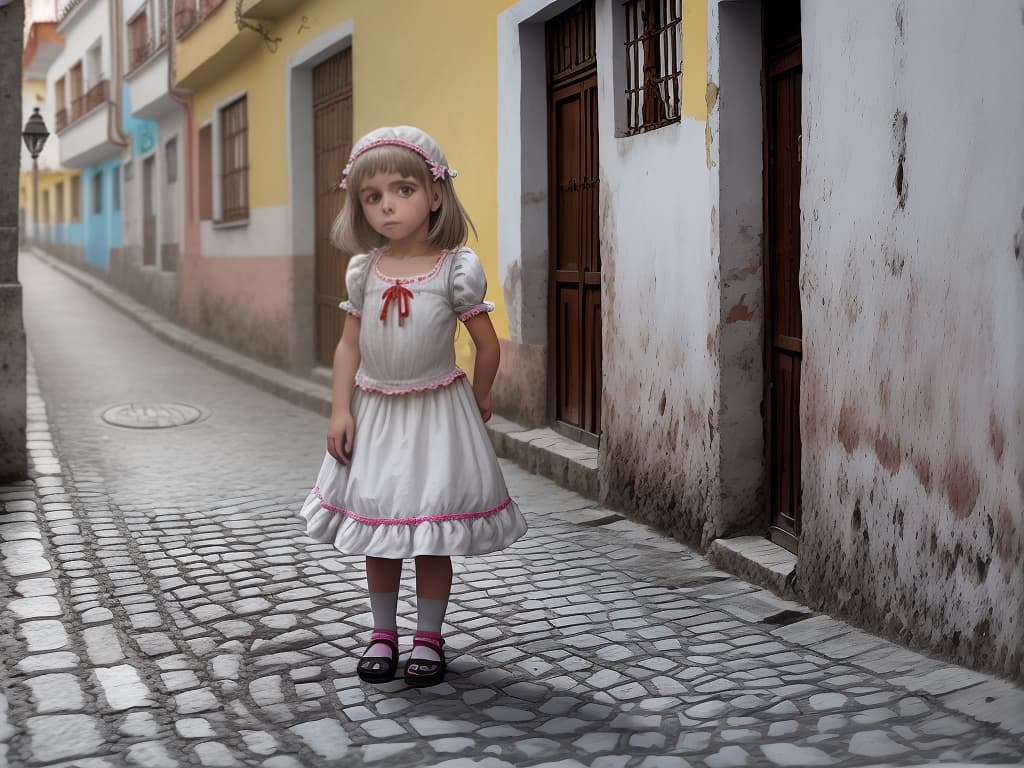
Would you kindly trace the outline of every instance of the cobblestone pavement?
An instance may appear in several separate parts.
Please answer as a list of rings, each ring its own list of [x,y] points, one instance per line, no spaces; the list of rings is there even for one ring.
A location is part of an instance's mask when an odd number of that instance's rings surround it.
[[[712,568],[701,556],[506,462],[507,480],[533,527],[527,537],[499,555],[458,560],[447,634],[451,666],[448,682],[428,690],[411,690],[399,681],[378,687],[361,684],[352,672],[370,624],[359,561],[307,540],[296,512],[322,457],[324,420],[230,378],[162,344],[59,273],[28,257],[21,262],[29,343],[39,378],[30,377],[30,435],[34,481],[0,488],[0,766],[264,766],[571,766],[664,768],[749,766],[914,765],[944,761],[1018,765],[1024,757],[1024,690],[999,680],[919,655],[802,608]],[[99,418],[107,407],[130,402],[187,403],[199,408],[203,418],[185,427],[143,430],[109,426]],[[400,608],[407,628],[415,614],[408,573]]]

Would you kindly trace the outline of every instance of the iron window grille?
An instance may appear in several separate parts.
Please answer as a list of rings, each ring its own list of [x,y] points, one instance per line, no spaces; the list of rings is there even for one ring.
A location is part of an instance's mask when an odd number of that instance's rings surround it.
[[[247,98],[244,96],[222,110],[221,116],[222,154],[222,189],[223,211],[222,220],[226,222],[245,220],[249,216],[248,193],[248,151]]]
[[[625,11],[626,87],[625,95],[628,122],[626,135],[633,135],[652,130],[680,121],[681,29],[681,0],[627,0],[623,5]]]

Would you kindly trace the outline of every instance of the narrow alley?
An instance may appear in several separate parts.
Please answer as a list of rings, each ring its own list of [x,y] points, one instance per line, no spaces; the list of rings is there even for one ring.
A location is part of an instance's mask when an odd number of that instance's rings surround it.
[[[19,264],[30,355],[29,443],[34,480],[0,489],[0,689],[0,766],[252,766],[294,768],[331,765],[646,768],[757,766],[905,766],[944,763],[1020,765],[1024,759],[1024,691],[1007,682],[912,652],[791,603],[711,567],[703,556],[505,461],[508,486],[532,526],[527,536],[502,554],[458,560],[448,625],[449,681],[420,691],[397,681],[376,688],[360,682],[353,671],[370,627],[360,560],[304,538],[297,511],[323,456],[325,419],[241,382],[166,345],[50,265],[24,252]],[[187,422],[181,427],[139,429],[110,424],[118,420]],[[400,629],[414,616],[414,599],[404,579]]]

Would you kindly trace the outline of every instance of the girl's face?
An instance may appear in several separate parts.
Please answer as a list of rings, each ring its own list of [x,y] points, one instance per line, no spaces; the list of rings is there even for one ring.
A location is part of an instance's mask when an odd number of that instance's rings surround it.
[[[425,188],[418,179],[392,172],[376,174],[363,180],[358,189],[359,200],[364,215],[372,228],[392,244],[414,244],[427,240],[431,212],[438,210],[441,202],[440,184],[434,183]]]

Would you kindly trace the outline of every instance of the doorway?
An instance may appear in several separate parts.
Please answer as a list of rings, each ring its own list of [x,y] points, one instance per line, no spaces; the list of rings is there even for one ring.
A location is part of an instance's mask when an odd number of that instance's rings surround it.
[[[601,268],[598,209],[599,199],[596,27],[594,0],[585,0],[545,23],[548,103],[549,183],[549,338],[552,412],[556,426],[574,438],[596,446],[601,429],[602,366],[601,327]]]
[[[783,0],[764,5],[762,24],[764,61],[763,70],[764,141],[765,299],[766,410],[766,438],[769,493],[769,536],[774,542],[796,553],[801,529],[800,377],[802,354],[802,322],[799,287],[800,253],[801,104],[802,59],[799,0]]]
[[[151,155],[143,160],[143,266],[155,266],[157,262],[157,224],[154,200],[155,164],[155,155]]]
[[[330,232],[335,217],[343,202],[344,191],[337,189],[339,175],[348,158],[352,143],[352,51],[349,47],[313,68],[313,111],[315,170],[314,175],[315,231],[315,342],[317,363],[329,367],[333,364],[334,351],[342,334],[345,315],[337,305],[347,297],[345,278],[348,261],[330,242]]]

